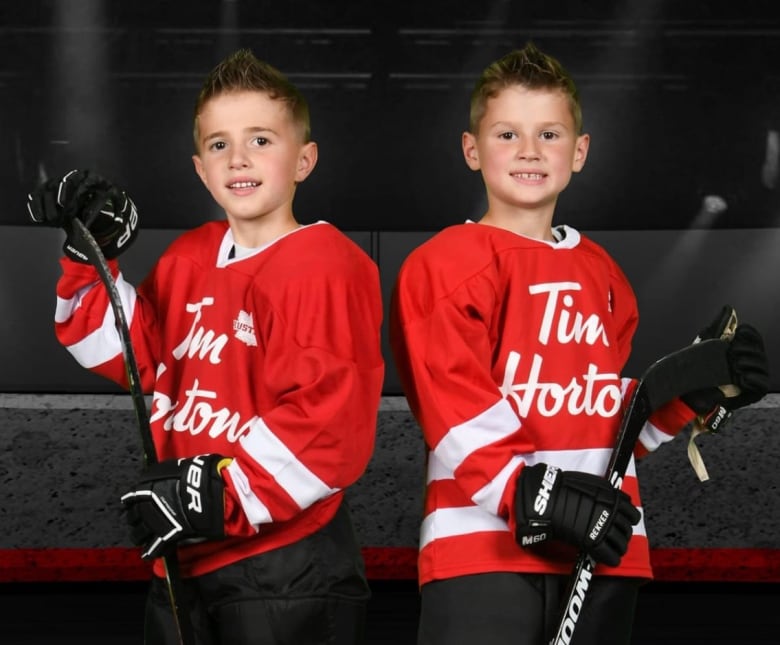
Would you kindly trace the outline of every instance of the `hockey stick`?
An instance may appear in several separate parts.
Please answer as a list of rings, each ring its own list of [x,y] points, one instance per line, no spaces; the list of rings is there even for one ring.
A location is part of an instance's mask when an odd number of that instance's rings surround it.
[[[685,393],[709,387],[716,387],[730,382],[731,378],[726,355],[728,344],[725,340],[709,339],[687,346],[660,359],[651,365],[641,377],[625,411],[615,444],[605,475],[615,488],[620,488],[640,433],[653,411],[675,398]],[[588,553],[581,551],[569,579],[567,595],[555,634],[550,641],[550,645],[570,645],[586,597],[592,576],[597,563]]]
[[[687,451],[689,460],[699,480],[703,482],[709,480],[709,474],[694,439],[703,434],[714,433],[725,427],[731,419],[734,413],[722,404],[707,415],[698,415],[692,425]],[[733,307],[727,305],[722,308],[721,316],[716,325],[716,333],[720,333],[720,338],[729,340],[733,339],[738,323],[737,313]],[[737,396],[741,390],[734,384],[719,386],[725,397]],[[693,342],[699,342],[703,339],[698,335]]]
[[[144,460],[147,465],[158,462],[153,441],[148,413],[142,387],[141,380],[131,340],[128,323],[117,287],[101,249],[89,230],[78,218],[73,218],[72,223],[74,231],[86,244],[87,257],[98,273],[107,293],[115,318],[116,325],[120,338],[129,387],[144,453]],[[180,645],[194,645],[195,641],[193,628],[186,613],[182,612],[181,601],[181,580],[178,560],[175,553],[162,557],[172,610]]]

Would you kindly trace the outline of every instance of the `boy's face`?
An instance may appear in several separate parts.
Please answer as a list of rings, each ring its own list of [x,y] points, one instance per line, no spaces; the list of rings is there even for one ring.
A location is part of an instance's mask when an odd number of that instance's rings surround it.
[[[292,219],[292,202],[296,184],[307,177],[316,164],[317,154],[316,144],[312,142],[304,144],[299,130],[294,123],[284,102],[272,99],[263,92],[243,91],[216,96],[205,104],[199,116],[199,131],[198,154],[192,156],[196,171],[215,200],[226,212],[230,222],[277,219],[280,223]]]
[[[487,190],[491,210],[515,210],[537,211],[551,216],[559,193],[568,185],[572,172],[578,172],[584,165],[589,143],[588,135],[577,136],[567,97],[561,91],[531,90],[518,85],[507,87],[488,100],[478,133],[464,133],[462,142],[465,159],[471,170],[481,170]]]

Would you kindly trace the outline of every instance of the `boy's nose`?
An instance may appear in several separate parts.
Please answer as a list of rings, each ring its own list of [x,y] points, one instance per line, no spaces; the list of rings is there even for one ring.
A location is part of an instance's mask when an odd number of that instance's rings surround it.
[[[229,163],[231,168],[241,168],[249,166],[248,158],[246,154],[239,150],[234,150],[230,156]]]
[[[527,139],[519,141],[516,154],[518,158],[527,159],[538,159],[540,155],[538,147],[534,139]]]

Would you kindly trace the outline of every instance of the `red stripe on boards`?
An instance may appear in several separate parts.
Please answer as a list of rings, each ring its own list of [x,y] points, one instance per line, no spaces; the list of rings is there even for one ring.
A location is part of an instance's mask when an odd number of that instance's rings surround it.
[[[151,575],[151,565],[141,560],[137,548],[102,548],[0,549],[0,582],[134,581],[147,580]],[[657,581],[680,582],[780,582],[780,549],[676,548],[651,549],[651,561]],[[368,578],[375,580],[415,580],[417,575],[417,550],[412,547],[368,547],[363,550]]]

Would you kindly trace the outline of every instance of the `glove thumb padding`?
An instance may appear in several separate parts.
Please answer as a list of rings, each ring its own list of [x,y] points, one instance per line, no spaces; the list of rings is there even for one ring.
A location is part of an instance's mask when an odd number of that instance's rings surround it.
[[[770,383],[768,358],[761,335],[756,328],[748,324],[739,324],[728,347],[727,356],[732,384],[739,388],[740,393],[733,397],[726,397],[720,388],[714,387],[687,393],[680,399],[699,415],[707,415],[717,406],[721,405],[732,411],[756,402],[768,394]]]
[[[37,187],[28,194],[27,203],[27,211],[31,220],[37,224],[54,227],[62,227],[65,223],[65,211],[59,203],[57,199],[60,179],[51,179],[46,181]]]
[[[740,324],[737,328],[728,349],[728,357],[733,383],[742,390],[739,395],[728,400],[729,407],[733,409],[754,403],[762,398],[768,393],[770,384],[768,359],[762,336],[756,328],[748,324]]]

